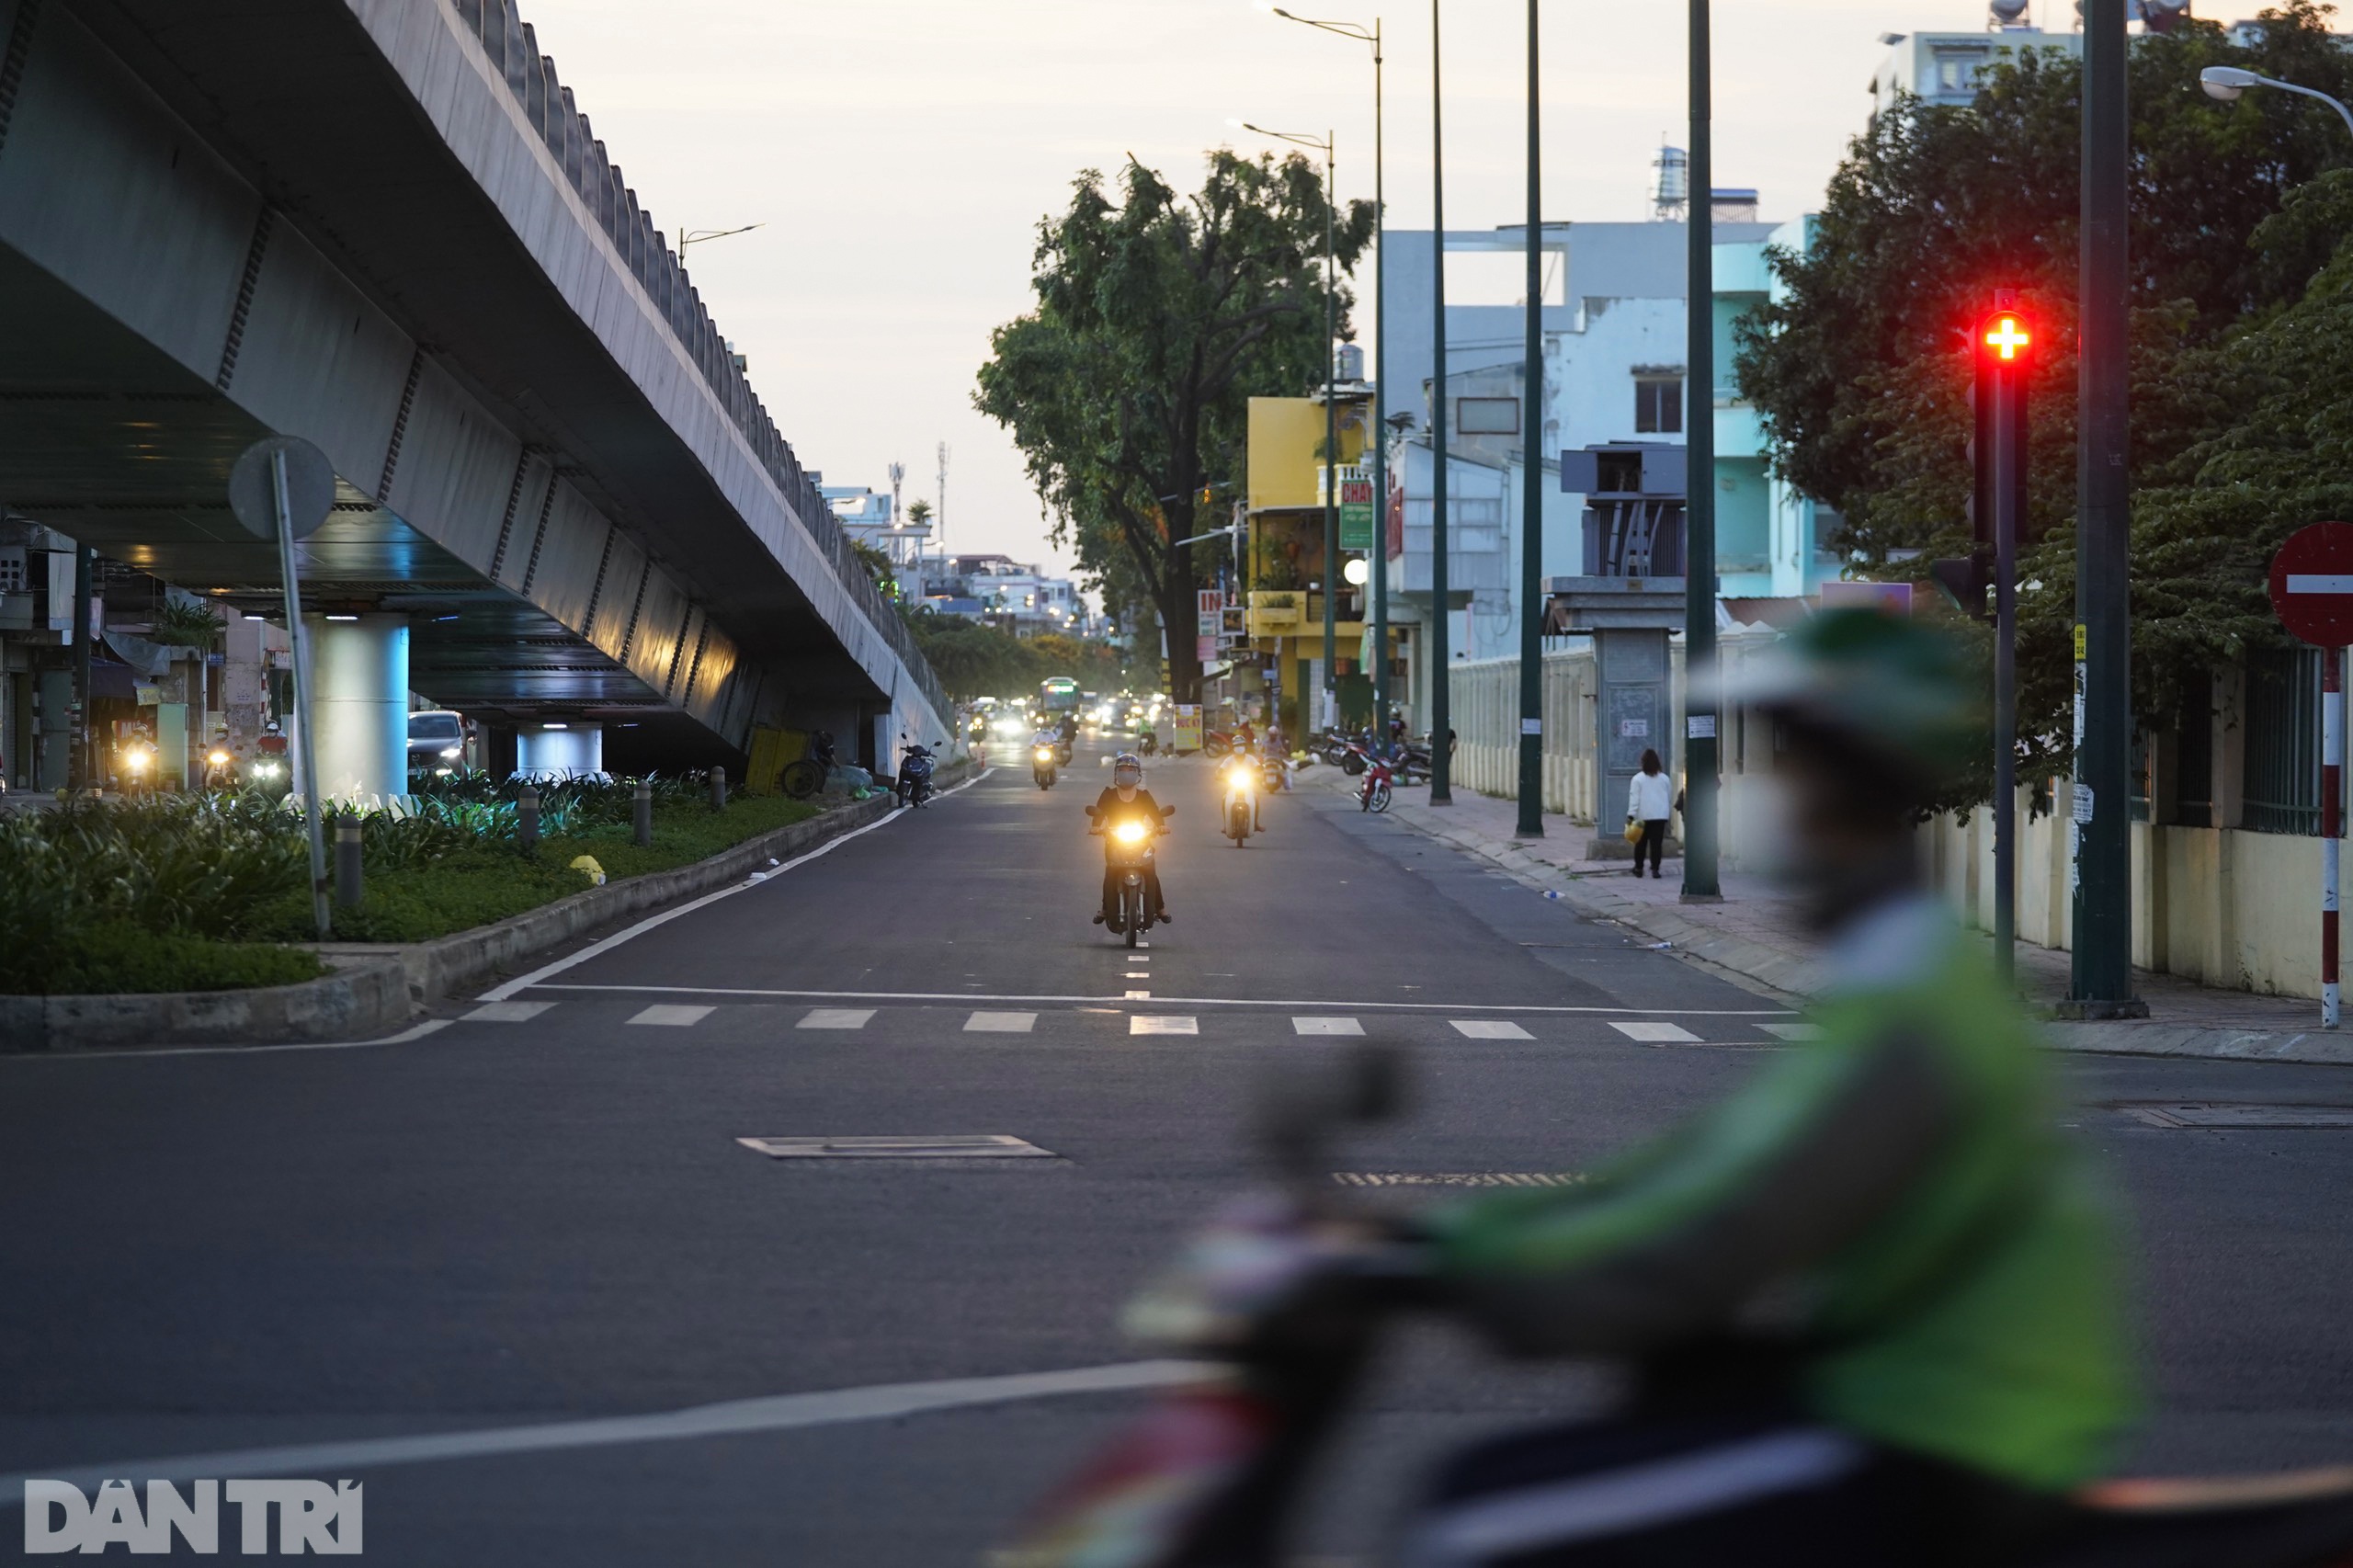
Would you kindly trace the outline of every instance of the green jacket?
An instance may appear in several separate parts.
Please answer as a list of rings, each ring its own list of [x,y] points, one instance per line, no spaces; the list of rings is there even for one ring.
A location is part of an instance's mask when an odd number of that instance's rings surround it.
[[[2088,1173],[2061,1136],[2034,1039],[1985,964],[1929,899],[1893,902],[1859,921],[1832,953],[1833,981],[1812,1015],[1823,1033],[1709,1115],[1577,1188],[1513,1192],[1459,1205],[1435,1221],[1443,1269],[1460,1303],[1508,1346],[1534,1354],[1644,1354],[1743,1327],[1793,1333],[1808,1347],[1802,1394],[1821,1418],[1872,1438],[2041,1489],[2060,1490],[2099,1471],[2138,1406],[2110,1223]]]

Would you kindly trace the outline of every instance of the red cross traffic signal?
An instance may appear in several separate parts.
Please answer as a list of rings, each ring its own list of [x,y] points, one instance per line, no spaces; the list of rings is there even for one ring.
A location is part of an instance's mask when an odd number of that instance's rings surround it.
[[[2001,361],[2008,362],[2019,359],[2032,340],[2030,332],[2020,317],[2013,312],[1999,312],[1990,318],[1981,339],[1992,356]]]

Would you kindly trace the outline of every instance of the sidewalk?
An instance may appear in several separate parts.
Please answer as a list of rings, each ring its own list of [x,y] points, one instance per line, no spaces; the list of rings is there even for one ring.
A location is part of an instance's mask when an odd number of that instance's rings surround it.
[[[1739,980],[1797,999],[1818,984],[1818,946],[1803,928],[1792,902],[1753,877],[1727,871],[1719,879],[1724,899],[1715,903],[1680,903],[1680,861],[1671,858],[1659,879],[1631,877],[1627,862],[1585,859],[1594,830],[1546,812],[1540,840],[1516,840],[1517,803],[1459,790],[1450,807],[1431,808],[1423,787],[1398,790],[1388,817],[1495,865],[1590,917],[1621,924],[1639,937]],[[2134,989],[2151,1009],[2147,1019],[2049,1022],[2044,1032],[2062,1048],[2092,1051],[2353,1064],[2353,1031],[2321,1032],[2318,1002],[2206,988],[2168,975],[2134,971]],[[2069,979],[2069,954],[2020,942],[2015,953],[2020,992],[2031,1005],[2045,1010],[2064,997]],[[1320,764],[1299,770],[1296,787],[1352,795],[1358,780]]]

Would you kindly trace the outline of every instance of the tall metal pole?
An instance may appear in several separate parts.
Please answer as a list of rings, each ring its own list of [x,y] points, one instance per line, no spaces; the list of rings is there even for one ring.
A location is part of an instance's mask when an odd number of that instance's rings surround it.
[[[2068,1011],[2086,1017],[2117,1017],[2143,1011],[2131,997],[2129,810],[2129,630],[2127,591],[2129,522],[2127,332],[2129,110],[2127,94],[2126,0],[2084,0],[2082,203],[2079,298],[2077,610],[2081,739],[2076,756],[2075,918]]]
[[[1712,207],[1710,0],[1689,0],[1689,196],[1687,237],[1686,513],[1685,782],[1683,901],[1708,902],[1720,898],[1717,823],[1718,748],[1714,687],[1717,670],[1713,409],[1715,352],[1712,312]]]
[[[320,793],[313,743],[310,639],[301,619],[299,584],[293,544],[285,452],[273,449],[269,458],[283,596],[292,656],[297,757],[302,774],[315,927],[322,940],[330,934],[331,923]]]
[[[2016,799],[2016,562],[2024,487],[2023,366],[2006,370],[1986,356],[1982,343],[1973,350],[1987,368],[1977,395],[1990,398],[1991,470],[1990,520],[1995,537],[1995,668],[1993,789],[1995,878],[1994,941],[1997,975],[2006,994],[2014,984],[2016,883],[2015,815]],[[2006,291],[1996,292],[1997,308],[2012,302]]]
[[[1527,0],[1527,150],[1525,314],[1522,430],[1523,459],[1520,672],[1520,724],[1516,837],[1541,837],[1541,630],[1544,607],[1541,593],[1542,502],[1541,445],[1543,393],[1541,324],[1543,236],[1540,203],[1538,0]]]
[[[1432,620],[1425,631],[1425,661],[1431,673],[1431,778],[1428,802],[1435,807],[1451,805],[1449,661],[1451,649],[1448,532],[1448,452],[1447,343],[1442,136],[1442,76],[1439,64],[1440,0],[1431,0],[1432,44],[1433,253],[1432,263],[1433,328],[1432,465],[1430,563]]]
[[[97,764],[91,729],[91,673],[94,631],[92,607],[95,551],[78,540],[74,540],[73,632],[74,643],[70,727],[67,736],[69,785],[77,791],[94,788],[104,772]]]
[[[1382,166],[1382,60],[1380,19],[1373,26],[1373,48],[1376,85],[1376,216],[1374,297],[1374,343],[1377,389],[1372,406],[1374,527],[1370,578],[1372,605],[1373,704],[1376,736],[1386,744],[1390,717],[1388,612],[1386,443],[1388,436],[1384,407],[1388,366],[1385,346],[1385,213]]]
[[[1336,687],[1336,598],[1341,582],[1338,555],[1336,469],[1337,435],[1336,414],[1336,289],[1335,159],[1331,132],[1327,131],[1325,194],[1327,207],[1326,327],[1326,432],[1324,481],[1323,682],[1328,709]]]
[[[2341,648],[2331,644],[2323,650],[2322,721],[2322,917],[2321,938],[2322,1028],[2335,1030],[2340,1025],[2339,939],[2341,839],[2343,831],[2340,811],[2345,743],[2345,733]]]

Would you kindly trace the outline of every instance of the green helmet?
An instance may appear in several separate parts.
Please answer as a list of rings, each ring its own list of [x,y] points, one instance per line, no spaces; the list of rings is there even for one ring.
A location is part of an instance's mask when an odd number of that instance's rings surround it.
[[[1781,717],[1915,778],[1934,781],[1964,765],[1988,743],[1984,683],[1961,640],[1912,619],[1868,608],[1838,608],[1814,615],[1767,650],[1727,671],[1722,686],[1731,699]]]

